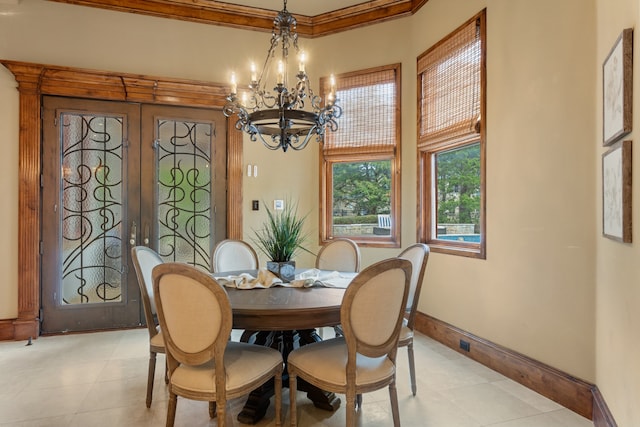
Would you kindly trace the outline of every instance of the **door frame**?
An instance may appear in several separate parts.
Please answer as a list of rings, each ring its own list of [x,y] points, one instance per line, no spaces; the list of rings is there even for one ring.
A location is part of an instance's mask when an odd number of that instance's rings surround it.
[[[41,174],[41,116],[42,96],[46,95],[117,101],[213,108],[222,108],[226,102],[227,86],[216,83],[94,70],[6,60],[0,59],[0,63],[14,75],[18,84],[19,100],[19,151],[18,290],[18,317],[14,319],[0,320],[0,340],[22,340],[39,337],[40,318]],[[227,237],[242,239],[242,185],[243,139],[242,134],[227,118],[227,164],[228,168],[227,215]]]

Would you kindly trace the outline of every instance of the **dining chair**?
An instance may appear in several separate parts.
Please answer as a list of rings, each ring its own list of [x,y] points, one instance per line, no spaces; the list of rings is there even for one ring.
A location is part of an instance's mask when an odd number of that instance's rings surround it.
[[[355,425],[356,409],[361,409],[359,395],[388,386],[394,423],[396,427],[400,426],[400,422],[395,377],[397,344],[407,298],[412,268],[411,261],[398,258],[391,258],[371,265],[357,275],[346,290],[342,301],[340,314],[343,327],[343,336],[302,346],[289,353],[287,366],[289,377],[291,426],[297,426],[296,389],[298,377],[323,390],[346,395],[346,425],[350,427]]]
[[[209,402],[209,414],[211,418],[217,417],[218,426],[226,426],[226,412],[228,400],[242,396],[273,379],[275,395],[275,425],[281,425],[281,411],[283,360],[280,352],[271,348],[228,340],[232,325],[232,310],[226,290],[208,273],[190,265],[182,263],[165,263],[153,268],[154,293],[160,324],[164,334],[169,375],[169,397],[166,426],[170,427],[174,425],[178,397]]]
[[[155,303],[152,276],[152,269],[163,262],[162,258],[153,250],[145,246],[134,246],[131,251],[133,264],[139,286],[142,299],[145,319],[149,334],[150,350],[148,373],[146,403],[147,408],[150,408],[152,401],[156,361],[156,357],[157,353],[165,354],[165,347],[162,333],[157,323],[157,312]],[[166,363],[165,365],[165,381],[167,381]]]
[[[413,344],[414,328],[416,313],[430,250],[429,246],[421,243],[417,243],[410,246],[401,252],[398,257],[404,259],[409,260],[412,264],[412,273],[403,323],[400,333],[398,344],[399,347],[407,347],[408,355],[412,395],[415,396],[417,391],[415,369]]]
[[[330,241],[326,244],[322,246],[317,255],[315,265],[317,269],[324,270],[329,270],[345,272],[359,272],[361,256],[359,247],[354,241],[347,238],[337,238]]]
[[[213,253],[214,263],[214,273],[220,272],[246,270],[253,270],[258,269],[259,263],[257,254],[253,247],[243,240],[227,239],[218,243],[215,248]]]
[[[315,268],[322,270],[349,272],[359,272],[361,256],[359,246],[353,240],[346,238],[335,238],[321,247],[316,257]],[[333,327],[336,337],[342,334],[341,326],[338,325]],[[319,334],[322,338],[323,334],[322,329],[319,329]]]

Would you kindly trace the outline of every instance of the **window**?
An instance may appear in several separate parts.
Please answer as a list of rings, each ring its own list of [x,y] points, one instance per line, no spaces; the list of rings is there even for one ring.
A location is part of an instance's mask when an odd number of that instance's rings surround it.
[[[336,76],[334,90],[344,110],[336,132],[327,132],[321,150],[321,213],[320,226],[322,243],[337,237],[347,237],[364,246],[399,247],[400,189],[400,114],[399,110],[400,88],[400,63]],[[331,89],[330,79],[322,79],[323,98]]]
[[[485,31],[486,14],[484,10],[417,58],[418,96],[418,240],[429,244],[433,251],[485,259],[485,105],[486,70],[485,59]]]

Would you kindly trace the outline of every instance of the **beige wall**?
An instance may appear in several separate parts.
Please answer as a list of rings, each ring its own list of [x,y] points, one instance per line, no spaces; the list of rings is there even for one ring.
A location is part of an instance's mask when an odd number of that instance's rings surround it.
[[[487,69],[487,259],[483,261],[436,254],[430,261],[427,287],[421,301],[421,310],[464,329],[584,379],[594,381],[594,274],[595,217],[593,185],[595,153],[587,147],[596,131],[592,119],[595,74],[593,56],[594,34],[587,30],[595,25],[594,9],[582,0],[553,1],[489,0],[487,4]],[[479,3],[459,0],[457,8],[449,1],[429,1],[414,19],[423,23],[414,27],[415,54],[420,53],[477,11]]]
[[[18,94],[16,89],[17,85],[11,73],[0,65],[0,144],[3,154],[0,158],[0,194],[2,194],[4,209],[0,210],[0,234],[3,238],[4,243],[0,245],[0,269],[3,273],[3,279],[0,285],[0,319],[7,318],[16,318],[18,314],[17,300],[18,296],[17,282],[18,262],[17,250],[18,234],[17,226],[18,216],[18,179],[17,175],[18,157],[18,134],[19,130],[18,113]],[[0,37],[0,47],[2,43],[2,37]]]
[[[586,380],[597,381],[620,426],[640,425],[639,412],[628,403],[639,400],[639,345],[632,339],[640,322],[632,304],[639,302],[638,269],[632,269],[633,256],[638,259],[637,245],[623,245],[600,237],[600,115],[600,63],[621,28],[632,26],[639,15],[635,0],[612,0],[616,6],[608,11],[610,0],[483,0],[429,0],[415,16],[312,40],[300,40],[310,56],[308,69],[312,77],[398,62],[402,63],[402,247],[415,242],[416,203],[415,106],[415,57],[482,9],[487,6],[488,39],[487,184],[487,260],[432,254],[419,310]],[[112,12],[36,0],[23,0],[17,5],[0,5],[0,58],[221,82],[227,81],[231,67],[241,74],[250,60],[262,61],[270,34]],[[258,165],[258,178],[244,178],[244,235],[247,240],[264,219],[265,211],[251,212],[251,199],[270,204],[276,199],[296,198],[301,213],[309,213],[310,249],[317,249],[318,197],[318,149],[313,145],[301,152],[270,152],[258,143],[245,142],[245,164]],[[0,69],[0,139],[12,150],[14,161],[3,155],[2,192],[17,201],[17,100],[9,73]],[[4,213],[4,233],[15,236],[1,247],[0,268],[9,273],[0,286],[0,318],[14,317],[16,294],[16,213]],[[364,266],[399,251],[363,248]],[[301,264],[310,264],[314,258],[303,254],[298,259]]]
[[[640,110],[640,87],[638,31],[637,25],[640,17],[640,6],[637,0],[596,0],[597,20],[597,65],[596,105],[593,118],[598,128],[592,143],[596,156],[593,167],[598,171],[594,185],[594,191],[598,196],[595,203],[597,229],[596,264],[596,383],[606,400],[619,426],[623,427],[640,426],[640,411],[637,404],[640,400],[640,342],[637,338],[640,327],[640,269],[638,265],[640,250],[638,228],[640,224],[640,178],[640,151],[636,137],[640,124],[637,117]],[[602,76],[601,67],[613,44],[624,28],[635,28],[634,38],[633,125],[634,131],[623,139],[633,141],[633,216],[633,244],[623,244],[601,237],[601,205],[602,201],[601,186],[601,156],[607,150],[602,144],[602,97],[601,86]]]

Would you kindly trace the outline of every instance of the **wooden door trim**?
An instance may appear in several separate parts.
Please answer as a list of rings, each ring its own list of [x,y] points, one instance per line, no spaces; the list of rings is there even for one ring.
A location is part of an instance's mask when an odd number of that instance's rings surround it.
[[[162,0],[150,0],[143,2],[123,2],[119,0],[49,0],[57,2],[95,7],[99,8],[207,24],[261,31],[272,31],[273,21],[277,12],[272,10],[246,6],[212,0],[176,0],[169,2]],[[324,36],[415,14],[429,0],[373,0],[313,16],[296,14],[297,30],[300,36],[312,38]]]
[[[41,116],[42,96],[47,95],[145,103],[214,108],[222,108],[228,88],[224,85],[209,82],[177,79],[93,70],[5,60],[0,59],[0,63],[12,72],[18,84],[19,100],[19,190],[18,207],[19,211],[18,230],[18,318],[0,321],[0,339],[22,340],[39,336],[40,287],[40,246],[41,204],[40,200],[41,148]],[[229,238],[242,238],[242,135],[229,121],[227,125],[228,163],[228,181],[227,204],[228,213],[227,232]]]

